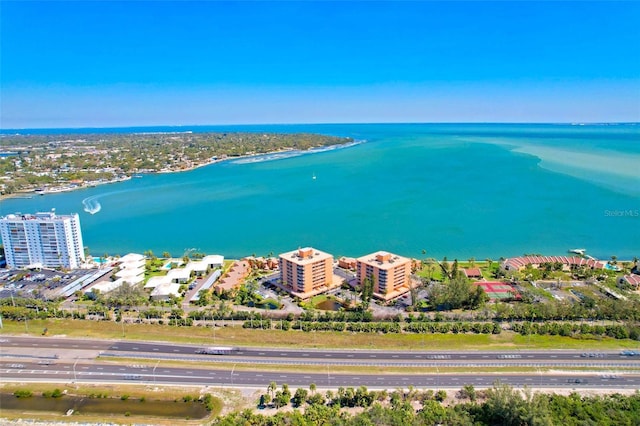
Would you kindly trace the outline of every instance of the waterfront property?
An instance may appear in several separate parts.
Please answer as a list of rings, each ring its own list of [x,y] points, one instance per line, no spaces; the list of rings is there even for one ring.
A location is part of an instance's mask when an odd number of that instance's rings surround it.
[[[523,256],[514,258],[507,259],[500,265],[504,270],[511,271],[519,271],[530,265],[534,268],[538,268],[542,264],[549,263],[562,265],[563,270],[568,271],[572,268],[585,267],[593,269],[605,269],[608,263],[587,257],[587,258],[576,256]]]
[[[151,298],[154,300],[167,300],[172,295],[177,296],[179,293],[180,286],[188,283],[192,281],[193,277],[200,278],[207,276],[211,270],[222,266],[224,262],[224,257],[220,255],[208,255],[198,261],[191,261],[182,268],[178,268],[170,269],[166,275],[153,276],[149,278],[145,284],[144,288],[151,291]],[[215,278],[207,285],[202,290],[208,289],[220,275],[220,270],[214,272]],[[172,265],[178,262],[171,262]]]
[[[363,256],[357,259],[357,283],[360,287],[367,278],[373,280],[373,297],[386,301],[396,298],[406,293],[410,290],[411,282],[410,278],[412,263],[411,259],[383,251],[379,251],[374,253]]]
[[[349,257],[344,257],[344,256],[338,259],[338,266],[341,268],[350,270],[355,271],[357,266],[357,261],[355,258]]]
[[[4,247],[7,264],[9,268],[33,267],[64,268],[73,269],[79,268],[85,259],[82,235],[78,214],[64,215],[56,215],[54,211],[32,214],[10,214],[0,219],[0,233]]]
[[[249,275],[251,268],[250,263],[244,260],[234,261],[231,267],[213,288],[218,294],[238,288],[243,283],[245,278]]]
[[[276,270],[278,267],[278,262],[277,258],[273,257],[268,257],[266,258],[262,257],[248,256],[241,259],[248,262],[252,269],[267,270]]]
[[[340,285],[340,280],[333,277],[333,255],[308,247],[296,250],[280,254],[279,258],[280,266],[281,283],[284,289],[292,295],[300,298],[304,300],[327,291]]]
[[[120,257],[118,267],[121,269],[113,275],[118,279],[115,281],[119,283],[118,287],[125,282],[134,285],[144,282],[145,263],[145,259],[143,255],[131,253],[121,258]]]

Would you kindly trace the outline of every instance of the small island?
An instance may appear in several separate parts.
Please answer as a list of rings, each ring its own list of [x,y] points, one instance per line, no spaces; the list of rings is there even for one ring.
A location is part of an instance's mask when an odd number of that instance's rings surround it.
[[[350,138],[304,133],[287,134],[271,133],[230,132],[219,133],[162,132],[158,133],[125,133],[34,135],[1,135],[0,140],[0,196],[14,196],[18,194],[60,192],[124,180],[146,173],[175,172],[189,170],[230,158],[294,150],[304,151],[319,147],[346,144],[354,141]]]

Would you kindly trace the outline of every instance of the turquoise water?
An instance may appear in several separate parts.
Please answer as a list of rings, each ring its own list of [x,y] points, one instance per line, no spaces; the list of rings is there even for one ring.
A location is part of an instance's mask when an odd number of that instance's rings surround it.
[[[352,137],[366,142],[354,146],[287,158],[232,160],[183,173],[147,175],[139,179],[72,192],[1,201],[0,215],[54,209],[59,213],[79,212],[84,240],[92,253],[123,254],[148,250],[180,256],[188,249],[234,257],[282,252],[309,245],[336,255],[359,256],[381,249],[412,257],[437,257],[485,259],[514,256],[526,253],[559,254],[578,247],[599,258],[630,258],[640,253],[640,125],[595,126],[545,125],[412,124],[356,124],[348,125],[196,127],[179,129],[198,131],[307,131]],[[155,128],[163,132],[172,128]]]

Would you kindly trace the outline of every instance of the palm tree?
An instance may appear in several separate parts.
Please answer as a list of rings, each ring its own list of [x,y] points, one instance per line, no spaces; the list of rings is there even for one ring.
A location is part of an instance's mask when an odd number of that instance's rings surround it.
[[[271,394],[273,400],[274,396],[274,393],[277,388],[277,385],[275,381],[271,381],[267,388],[267,392]]]

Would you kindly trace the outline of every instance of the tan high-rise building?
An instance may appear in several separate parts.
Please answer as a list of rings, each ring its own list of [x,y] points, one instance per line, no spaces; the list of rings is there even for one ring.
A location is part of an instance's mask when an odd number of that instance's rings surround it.
[[[390,300],[399,296],[409,291],[411,283],[410,275],[411,271],[411,260],[407,258],[382,251],[363,256],[357,259],[357,282],[360,286],[367,277],[371,277],[374,283],[373,296],[379,299],[386,300]]]
[[[315,249],[308,247],[281,254],[279,256],[281,279],[283,287],[293,295],[305,299],[321,293],[334,287],[333,268],[333,256]]]

